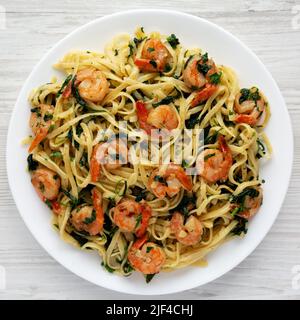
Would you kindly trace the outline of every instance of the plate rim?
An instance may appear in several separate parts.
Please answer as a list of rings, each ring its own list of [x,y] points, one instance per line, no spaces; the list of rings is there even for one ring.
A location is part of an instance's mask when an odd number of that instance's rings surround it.
[[[294,142],[293,129],[288,109],[280,89],[277,84],[272,75],[256,54],[237,37],[222,27],[204,18],[191,14],[175,10],[165,9],[133,9],[116,12],[94,19],[78,27],[64,36],[49,49],[39,60],[26,78],[20,90],[12,112],[10,118],[6,142],[6,169],[9,187],[19,213],[26,226],[37,242],[51,257],[61,265],[79,277],[86,280],[95,285],[118,292],[130,294],[151,295],[162,295],[180,292],[201,286],[210,282],[224,275],[235,268],[247,257],[254,252],[258,245],[262,242],[269,232],[280,212],[289,187],[293,167],[294,151]],[[97,283],[64,263],[53,251],[49,250],[48,246],[34,233],[27,220],[22,213],[21,206],[17,197],[14,193],[12,186],[12,178],[10,172],[9,157],[11,148],[9,145],[10,138],[13,133],[12,123],[17,113],[17,105],[21,102],[25,89],[25,85],[27,82],[48,57],[66,40],[78,32],[100,21],[104,21],[113,17],[127,15],[133,13],[160,13],[184,16],[189,19],[200,20],[204,23],[208,24],[210,27],[215,28],[224,33],[239,44],[260,66],[268,76],[273,86],[278,92],[284,111],[286,114],[288,126],[287,134],[290,139],[290,151],[288,175],[282,194],[282,198],[276,215],[272,216],[273,220],[264,233],[263,237],[256,241],[256,243],[229,266],[225,268],[217,275],[210,276],[206,281],[198,282],[191,284],[181,285],[178,289],[169,291],[167,290],[145,292],[144,290],[133,292],[119,286],[118,288],[112,288],[107,285]]]

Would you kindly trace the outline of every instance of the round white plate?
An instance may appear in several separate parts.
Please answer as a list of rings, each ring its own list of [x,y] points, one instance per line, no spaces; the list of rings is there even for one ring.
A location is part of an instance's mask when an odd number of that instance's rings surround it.
[[[282,96],[273,78],[258,58],[235,37],[221,28],[203,19],[179,12],[162,10],[135,10],[111,15],[93,21],[77,29],[54,46],[41,60],[36,66],[26,81],[20,93],[11,119],[7,141],[7,168],[10,187],[19,211],[27,226],[37,240],[54,259],[79,276],[91,282],[106,288],[127,293],[157,295],[178,292],[204,284],[217,278],[233,268],[249,255],[262,240],[272,225],[279,211],[288,187],[293,157],[293,138],[289,116]],[[39,199],[31,185],[29,175],[26,169],[27,147],[21,146],[21,140],[30,133],[28,126],[30,107],[27,100],[29,92],[34,88],[49,81],[53,75],[63,78],[51,66],[72,49],[103,50],[105,44],[118,34],[125,32],[133,34],[137,26],[143,26],[147,32],[156,30],[164,34],[174,33],[185,47],[201,47],[211,55],[218,64],[223,64],[231,67],[237,72],[241,86],[258,86],[265,94],[271,105],[272,116],[266,130],[273,147],[273,158],[261,167],[261,177],[265,179],[264,190],[264,202],[259,212],[249,224],[249,231],[244,239],[236,239],[222,246],[208,256],[208,267],[204,268],[190,267],[170,273],[157,274],[150,283],[146,284],[143,275],[136,273],[127,278],[108,273],[101,266],[101,259],[95,254],[81,251],[63,242],[50,225],[51,215],[48,208]]]

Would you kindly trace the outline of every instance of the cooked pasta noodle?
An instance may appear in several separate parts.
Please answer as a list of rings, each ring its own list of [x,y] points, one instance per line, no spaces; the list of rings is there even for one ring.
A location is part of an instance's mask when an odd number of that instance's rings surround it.
[[[262,180],[259,174],[259,158],[270,158],[271,146],[263,130],[269,120],[270,110],[266,98],[258,88],[241,89],[235,72],[227,66],[218,65],[200,49],[184,49],[175,35],[165,36],[155,32],[146,34],[142,28],[137,28],[134,38],[127,34],[118,35],[105,47],[104,52],[74,51],[67,53],[54,67],[67,75],[63,84],[55,79],[31,92],[29,99],[31,106],[30,124],[34,135],[25,141],[30,144],[28,162],[32,183],[41,199],[49,206],[53,213],[53,223],[62,239],[84,250],[94,250],[100,255],[106,270],[128,276],[134,269],[147,275],[147,280],[160,271],[168,271],[192,265],[204,265],[207,254],[232,237],[246,233],[247,222],[258,210],[262,202]]]

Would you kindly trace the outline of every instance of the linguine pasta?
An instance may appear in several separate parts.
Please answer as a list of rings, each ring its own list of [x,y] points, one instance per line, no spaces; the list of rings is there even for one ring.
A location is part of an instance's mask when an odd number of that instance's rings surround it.
[[[271,147],[263,130],[270,116],[269,104],[259,88],[241,89],[236,74],[227,66],[217,65],[200,49],[185,49],[175,35],[165,36],[155,32],[146,34],[142,28],[137,28],[133,39],[129,34],[118,35],[105,47],[104,52],[78,51],[69,52],[54,66],[65,75],[65,81],[60,82],[55,79],[33,90],[29,97],[31,108],[31,127],[34,135],[25,141],[31,145],[28,161],[32,182],[42,200],[49,206],[53,213],[53,225],[63,240],[83,250],[94,250],[101,256],[105,269],[127,276],[135,269],[147,275],[148,282],[158,271],[170,271],[192,265],[206,265],[205,258],[207,254],[234,236],[245,234],[247,230],[247,222],[258,210],[262,202],[262,180],[259,174],[259,158],[270,156]]]

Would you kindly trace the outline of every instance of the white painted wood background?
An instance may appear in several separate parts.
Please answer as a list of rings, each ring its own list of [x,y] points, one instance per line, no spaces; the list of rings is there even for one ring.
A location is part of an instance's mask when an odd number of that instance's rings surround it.
[[[300,299],[300,289],[292,288],[293,266],[300,265],[300,114],[299,106],[300,96],[300,18],[295,17],[296,11],[300,12],[300,1],[284,0],[255,0],[251,1],[215,0],[164,0],[145,1],[139,0],[48,0],[44,1],[0,0],[0,233],[0,265],[6,269],[6,289],[2,290],[0,285],[0,299],[133,299],[142,297],[121,294],[95,286],[77,277],[58,264],[39,246],[25,226],[16,208],[8,187],[5,162],[6,133],[11,113],[20,88],[35,64],[57,41],[76,28],[98,17],[122,10],[141,8],[167,8],[187,12],[207,19],[223,27],[238,37],[257,54],[275,78],[282,92],[288,107],[293,125],[295,141],[295,153],[293,173],[288,193],[278,218],[268,235],[256,250],[235,269],[213,282],[201,287],[178,294],[156,297],[162,299]],[[4,9],[6,21],[2,20]]]

